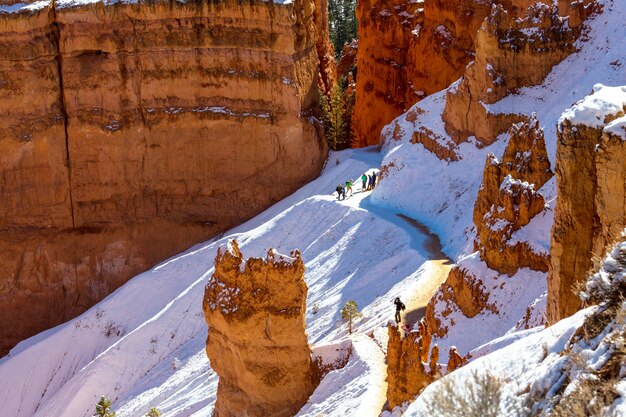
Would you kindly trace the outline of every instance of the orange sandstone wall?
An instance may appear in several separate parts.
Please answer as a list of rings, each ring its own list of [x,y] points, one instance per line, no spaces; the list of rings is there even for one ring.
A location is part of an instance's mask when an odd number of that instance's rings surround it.
[[[466,65],[474,58],[474,41],[478,28],[491,9],[491,1],[480,2],[472,0],[428,0],[424,1],[390,0],[366,0],[357,2],[357,16],[359,23],[357,65],[358,70],[354,130],[358,146],[378,145],[380,132],[382,128],[422,98],[446,87],[461,76]]]
[[[602,257],[606,249],[618,238],[626,224],[626,107],[604,104],[607,98],[597,91],[565,113],[559,124],[556,169],[558,195],[552,232],[550,273],[548,279],[547,319],[551,324],[573,314],[583,306],[576,292],[576,285],[585,281],[594,264],[594,258]],[[584,114],[590,102],[606,112],[600,115],[596,126],[591,126],[577,120],[576,114]],[[626,86],[614,88],[620,92],[626,104]]]
[[[0,190],[3,197],[0,204],[0,355],[21,339],[79,314],[139,272],[173,254],[224,229],[244,221],[295,190],[318,174],[327,151],[311,115],[317,105],[320,67],[318,53],[324,32],[317,28],[327,12],[315,1],[299,0],[285,6],[261,1],[240,2],[228,0],[217,2],[156,2],[148,4],[86,4],[78,6],[60,2],[52,6],[0,15]]]

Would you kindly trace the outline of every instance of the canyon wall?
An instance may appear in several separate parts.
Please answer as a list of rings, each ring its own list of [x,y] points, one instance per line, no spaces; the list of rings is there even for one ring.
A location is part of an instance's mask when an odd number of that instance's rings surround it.
[[[295,415],[306,402],[316,386],[310,348],[305,331],[305,322],[307,287],[304,278],[304,264],[298,251],[292,252],[291,256],[280,255],[270,249],[266,258],[251,258],[245,261],[234,239],[224,248],[220,248],[215,260],[215,272],[206,287],[203,308],[209,329],[206,350],[212,368],[219,376],[218,392],[213,415],[217,417],[289,417]]]
[[[474,137],[478,147],[492,144],[502,133],[508,131],[508,144],[501,161],[492,154],[488,155],[481,184],[474,207],[473,220],[476,230],[475,248],[482,263],[494,273],[512,276],[521,268],[544,272],[549,271],[550,255],[535,248],[526,242],[512,237],[536,217],[548,215],[549,208],[540,190],[552,177],[543,131],[535,115],[491,112],[487,104],[497,102],[519,87],[539,84],[554,66],[574,50],[574,43],[583,32],[583,20],[596,10],[594,2],[560,2],[549,6],[536,2],[515,1],[509,4],[495,5],[478,32],[476,40],[476,59],[467,68],[462,78],[447,91],[443,118],[445,129],[451,140],[447,142],[427,132],[415,134],[415,141],[434,151],[441,160],[455,160],[457,145]],[[426,319],[432,333],[442,337],[447,333],[441,316],[457,307],[469,319],[486,309],[497,315],[497,309],[489,300],[490,291],[486,288],[479,267],[466,267],[462,260],[451,272],[448,278],[427,308]],[[468,263],[476,263],[473,257]],[[569,19],[561,18],[564,13]]]
[[[182,2],[159,1],[146,4],[67,2],[0,5],[0,193],[0,301],[0,356],[21,339],[79,314],[142,270],[222,230],[244,221],[295,190],[318,174],[327,152],[312,114],[317,106],[318,87],[333,80],[320,75],[318,50],[327,53],[324,44],[326,12],[317,1],[299,0],[287,5],[260,1]]]
[[[583,31],[582,23],[595,9],[595,4],[590,0],[575,2],[564,1],[550,5],[539,2],[517,0],[509,4],[496,4],[493,8],[476,35],[476,58],[467,68],[458,84],[448,90],[443,118],[446,124],[446,130],[455,143],[461,143],[474,136],[482,145],[490,145],[513,124],[524,119],[513,113],[495,113],[488,110],[488,105],[495,103],[519,88],[539,84],[551,72],[552,68],[575,50],[575,42]]]
[[[553,174],[542,128],[535,114],[500,113],[489,107],[522,86],[540,84],[554,66],[575,50],[575,42],[583,32],[582,21],[596,9],[592,2],[556,3],[550,6],[530,1],[494,3],[475,37],[476,53],[474,61],[468,65],[461,79],[447,90],[445,100],[437,99],[443,111],[441,121],[427,110],[414,107],[403,119],[389,125],[385,131],[388,138],[396,140],[410,136],[410,143],[421,144],[441,160],[451,165],[462,160],[469,146],[483,148],[498,139],[508,141],[501,158],[488,153],[484,166],[481,184],[473,208],[474,253],[459,260],[426,308],[424,323],[407,335],[408,342],[398,343],[399,337],[389,337],[398,351],[392,354],[401,358],[415,352],[424,353],[423,340],[431,335],[434,342],[450,343],[449,335],[460,336],[453,328],[459,321],[476,318],[476,324],[492,316],[496,320],[521,320],[507,315],[503,303],[510,302],[503,293],[519,291],[520,281],[527,278],[537,283],[546,276],[551,262],[546,242],[533,236],[551,222],[552,212],[543,193],[550,193]],[[428,355],[428,351],[421,361],[399,362],[398,375],[389,379],[390,404],[398,404],[415,395],[432,380],[427,369]],[[447,353],[451,369],[460,366],[470,358],[467,344],[464,351]],[[420,377],[410,382],[402,368],[413,366],[412,374]],[[528,306],[526,320],[533,314]],[[615,184],[607,181],[607,189]]]
[[[550,274],[548,280],[548,297],[547,314],[549,323],[554,323],[574,313],[581,308],[577,285],[584,283],[595,262],[602,258],[608,246],[618,239],[626,223],[626,87],[608,87],[597,85],[592,93],[564,113],[559,121],[556,171],[558,196],[552,233]]]
[[[368,0],[357,2],[357,16],[359,21],[357,62],[358,74],[354,128],[358,147],[378,144],[382,128],[422,98],[445,88],[462,75],[466,65],[474,58],[474,43],[477,30],[491,8],[491,1],[458,0],[420,0],[416,1],[396,0]]]

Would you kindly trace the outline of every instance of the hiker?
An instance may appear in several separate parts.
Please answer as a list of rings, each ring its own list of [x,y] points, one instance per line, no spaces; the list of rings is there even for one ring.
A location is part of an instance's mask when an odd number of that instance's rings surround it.
[[[401,321],[401,311],[404,311],[406,307],[401,301],[399,297],[396,297],[394,301],[395,307],[396,305],[395,319],[396,323],[400,323]]]
[[[376,184],[377,176],[376,172],[373,172],[372,177],[373,177],[372,180],[372,191],[375,188]]]
[[[369,175],[368,186],[367,190],[372,190],[373,188],[373,177],[374,179],[373,175]]]
[[[350,194],[351,197],[353,193],[352,188],[353,180],[351,179],[346,181],[346,195],[348,191]]]
[[[362,184],[362,191],[366,191],[368,179],[368,175],[367,177],[366,173],[363,173],[362,178],[361,176]]]
[[[340,200],[344,200],[345,198],[345,191],[344,187],[340,184],[339,184],[336,189],[337,195],[338,193],[337,199]]]

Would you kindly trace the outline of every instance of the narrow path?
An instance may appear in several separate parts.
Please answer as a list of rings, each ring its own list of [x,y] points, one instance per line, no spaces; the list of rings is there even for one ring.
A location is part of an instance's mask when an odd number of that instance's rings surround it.
[[[402,301],[406,304],[406,309],[402,314],[402,323],[406,323],[409,327],[413,327],[420,319],[424,317],[427,305],[442,283],[446,280],[453,263],[443,252],[438,236],[430,232],[425,226],[414,219],[396,213],[386,208],[374,205],[369,198],[370,192],[360,189],[360,182],[356,182],[353,195],[339,203],[361,208],[368,211],[374,215],[384,219],[407,231],[411,238],[411,246],[428,260],[423,263],[424,273],[420,278],[420,284],[416,291],[402,296]],[[370,365],[378,371],[373,373],[373,383],[377,386],[375,398],[371,398],[375,410],[380,410],[376,415],[384,412],[387,399],[386,364],[386,352],[372,339],[371,344],[378,351],[370,356]]]
[[[430,258],[426,263],[428,270],[428,278],[423,280],[424,285],[420,287],[420,291],[410,295],[403,301],[406,305],[406,309],[401,315],[403,323],[407,323],[410,328],[424,317],[427,305],[438,289],[441,284],[445,281],[453,265],[453,263],[442,251],[440,242],[438,236],[432,233],[423,225],[415,220],[403,215],[397,215],[427,237],[423,246]]]
[[[446,280],[453,263],[443,252],[438,236],[430,232],[427,227],[415,220],[402,214],[398,214],[389,209],[372,204],[369,198],[371,191],[362,191],[359,180],[355,182],[353,195],[338,203],[349,205],[366,210],[377,216],[386,220],[407,231],[412,238],[411,246],[429,259],[424,263],[428,274],[420,280],[421,284],[418,291],[411,294],[406,294],[401,298],[406,306],[406,310],[401,314],[402,322],[407,324],[411,327],[424,317],[427,305],[442,283]]]

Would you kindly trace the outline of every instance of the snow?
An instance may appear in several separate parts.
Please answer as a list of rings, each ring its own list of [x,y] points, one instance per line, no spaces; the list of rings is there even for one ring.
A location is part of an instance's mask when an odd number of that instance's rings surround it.
[[[427,412],[427,404],[442,386],[443,381],[453,381],[456,392],[463,393],[473,381],[472,372],[489,373],[499,378],[503,383],[503,398],[500,415],[513,417],[518,414],[507,413],[506,409],[510,409],[522,399],[536,392],[542,392],[546,398],[550,398],[550,388],[556,383],[555,379],[561,376],[559,365],[563,364],[562,353],[568,341],[574,332],[595,308],[591,307],[542,331],[533,330],[525,332],[520,339],[506,347],[495,351],[474,361],[428,386],[420,396],[409,406],[404,415],[406,417],[431,417]]]
[[[489,293],[487,304],[491,307],[482,311],[473,318],[466,317],[455,303],[447,303],[438,298],[435,301],[435,310],[448,312],[441,324],[448,327],[446,335],[441,338],[435,337],[435,341],[440,347],[440,363],[446,363],[448,359],[448,348],[456,346],[460,354],[464,355],[470,351],[474,357],[473,350],[503,335],[516,326],[517,322],[525,315],[526,310],[541,294],[547,290],[546,273],[523,268],[511,277],[492,270],[481,260],[477,251],[459,261],[458,265],[472,275],[480,279],[485,292]]]
[[[427,97],[411,109],[417,113],[417,118],[412,122],[401,116],[383,130],[382,135],[387,137],[382,148],[386,154],[382,166],[391,165],[389,172],[374,192],[375,203],[418,220],[439,236],[445,253],[454,260],[469,253],[473,237],[469,230],[473,227],[472,210],[480,185],[485,161],[489,152],[499,155],[503,153],[506,143],[500,140],[490,146],[478,149],[472,141],[460,144],[456,152],[461,156],[461,160],[452,162],[440,160],[420,144],[409,143],[414,132],[427,127],[430,132],[429,136],[439,137],[450,142],[441,117],[444,109],[446,92],[442,91]],[[390,139],[397,124],[401,139],[397,141]]]
[[[50,0],[41,0],[36,2],[30,3],[17,3],[10,5],[0,5],[0,15],[4,14],[21,13],[32,13],[43,9],[50,6],[51,2]]]
[[[430,238],[394,212],[375,205],[370,192],[361,192],[358,181],[352,198],[339,202],[331,194],[337,183],[380,167],[381,155],[372,148],[331,154],[324,173],[319,178],[250,221],[213,240],[196,246],[139,275],[81,316],[18,345],[0,364],[0,400],[4,412],[12,416],[89,416],[101,394],[110,397],[120,417],[141,415],[154,405],[170,416],[210,416],[214,402],[217,378],[211,369],[205,354],[206,326],[201,309],[204,289],[213,272],[212,264],[218,248],[235,237],[244,257],[263,257],[271,246],[276,249],[276,257],[298,247],[306,264],[305,278],[309,287],[307,305],[307,333],[313,346],[339,343],[347,337],[347,327],[340,319],[340,307],[348,300],[356,300],[364,316],[354,324],[359,334],[379,331],[393,315],[392,299],[407,292],[419,291],[430,271],[427,246]],[[384,383],[382,350],[374,339],[353,339],[355,356],[345,370],[332,373],[346,382],[344,397],[320,393],[318,402],[309,402],[311,412],[329,407],[330,401],[352,395],[352,404],[373,404],[370,391]]]
[[[563,113],[559,120],[559,125],[567,120],[573,125],[584,125],[589,127],[598,128],[603,127],[607,117],[616,115],[625,112],[626,106],[626,86],[614,87],[609,87],[602,84],[597,84],[593,86],[593,93],[585,97]]]
[[[624,141],[626,141],[626,115],[616,119],[610,123],[603,129],[605,133],[608,133],[615,136],[619,137]]]
[[[503,134],[492,145],[478,149],[473,138],[457,146],[446,133],[442,117],[446,94],[455,92],[459,84],[458,80],[446,90],[427,97],[384,128],[382,148],[386,154],[382,164],[389,171],[373,195],[378,204],[407,215],[425,224],[440,237],[445,253],[463,267],[468,264],[476,271],[489,289],[498,283],[506,283],[504,288],[491,293],[490,299],[501,303],[497,315],[487,310],[470,320],[458,311],[453,311],[446,319],[448,324],[455,323],[452,331],[442,340],[435,340],[446,354],[446,346],[457,345],[463,354],[509,332],[526,313],[532,303],[532,323],[539,323],[546,302],[536,303],[545,291],[547,274],[523,269],[512,277],[501,276],[478,262],[472,245],[475,235],[473,223],[473,208],[488,152],[501,157],[509,135]],[[542,83],[536,86],[522,88],[493,104],[484,104],[487,111],[494,114],[536,114],[545,136],[548,155],[554,173],[557,142],[557,125],[562,114],[596,87],[600,96],[610,103],[617,103],[612,108],[623,107],[623,87],[600,87],[599,85],[624,85],[624,68],[614,63],[626,62],[626,1],[603,0],[604,13],[593,16],[588,22],[589,33],[576,43],[578,50],[555,67]],[[546,253],[549,249],[556,197],[556,181],[554,177],[536,191],[544,196],[547,206],[545,210],[512,235],[511,244],[526,242],[535,253]],[[451,147],[460,159],[455,161],[441,160],[418,143],[411,143],[415,132],[425,132],[443,147]],[[623,132],[623,119],[610,124],[610,132]],[[438,304],[436,308],[441,314],[447,304]]]
[[[120,417],[144,415],[154,405],[169,417],[211,416],[218,380],[205,355],[206,326],[201,309],[204,287],[213,273],[212,265],[217,249],[235,237],[245,257],[263,257],[271,247],[284,254],[298,247],[306,264],[305,278],[309,287],[306,318],[308,335],[315,354],[327,362],[342,356],[337,347],[350,345],[353,352],[344,368],[329,372],[298,416],[378,416],[384,400],[386,322],[393,316],[393,298],[419,292],[434,269],[428,236],[396,214],[401,214],[425,224],[440,237],[444,252],[480,279],[490,294],[488,302],[493,307],[470,319],[452,308],[446,322],[453,323],[445,337],[435,341],[442,347],[440,362],[446,362],[447,347],[457,346],[461,354],[470,352],[474,362],[446,377],[464,382],[475,369],[487,369],[506,380],[507,401],[514,402],[521,392],[554,392],[563,364],[560,354],[574,331],[594,309],[588,309],[545,330],[540,326],[546,303],[546,273],[522,269],[510,277],[491,271],[474,251],[473,208],[488,153],[501,156],[509,135],[503,134],[491,146],[479,147],[474,139],[456,145],[447,134],[442,119],[446,90],[425,98],[409,112],[418,115],[411,121],[403,114],[383,130],[381,152],[371,148],[331,153],[322,176],[245,224],[174,257],[136,277],[81,316],[20,343],[0,364],[0,401],[7,416],[90,416],[100,395],[110,396]],[[578,51],[557,65],[541,85],[524,88],[485,108],[492,113],[537,114],[554,169],[557,124],[563,111],[577,123],[598,123],[604,113],[624,108],[624,87],[604,87],[608,85],[624,85],[624,70],[613,62],[626,62],[626,1],[603,0],[604,13],[591,19],[588,40],[577,42]],[[550,180],[540,189],[549,207],[513,235],[512,242],[527,242],[536,253],[547,252],[556,194],[555,180]],[[442,146],[451,148],[460,159],[453,161],[441,160],[422,145],[411,143],[413,133],[426,130]],[[355,323],[356,334],[348,336],[339,311],[347,300],[356,300],[364,316]],[[373,193],[360,192],[359,176],[383,165],[383,178]],[[442,387],[436,381],[407,409],[406,416],[422,416],[429,396]],[[338,203],[331,192],[348,178],[357,178],[354,196]],[[604,130],[624,137],[624,116],[610,123]],[[606,347],[598,345],[591,363],[599,366],[606,357]],[[96,0],[60,0],[55,7],[79,6]],[[191,110],[230,114],[232,110],[215,106]],[[0,11],[17,10],[24,6],[0,6]],[[625,410],[625,402],[618,399],[615,408]],[[595,88],[596,93],[576,103]],[[435,308],[445,308],[439,299]]]
[[[530,249],[537,254],[545,254],[550,252],[550,232],[554,219],[554,209],[557,197],[553,197],[551,200],[546,202],[546,209],[532,218],[529,224],[514,232],[509,240],[509,245],[514,245],[518,243],[527,243]],[[555,196],[557,193],[553,190],[556,184],[556,180],[554,177],[542,187],[542,194]]]
[[[386,371],[385,358],[383,353],[373,340],[362,334],[352,336],[352,354],[348,363],[344,368],[334,371],[325,377],[312,395],[309,401],[295,417],[340,416],[378,417],[386,400]]]

